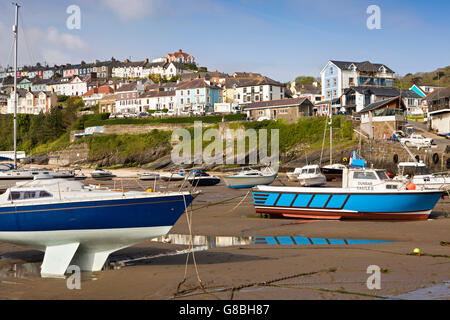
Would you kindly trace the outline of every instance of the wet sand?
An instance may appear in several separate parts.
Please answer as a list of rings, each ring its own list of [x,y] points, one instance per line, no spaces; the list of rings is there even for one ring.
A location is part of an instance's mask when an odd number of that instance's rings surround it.
[[[441,241],[450,242],[450,198],[441,199],[428,221],[401,222],[381,221],[325,221],[263,218],[255,214],[249,194],[245,200],[241,202],[249,189],[235,190],[229,189],[221,182],[218,186],[197,188],[203,192],[195,201],[192,207],[192,227],[194,235],[250,237],[283,236],[301,236],[323,238],[387,240],[396,242],[352,245],[279,245],[253,244],[216,248],[195,252],[195,258],[203,289],[199,284],[192,256],[187,267],[187,277],[177,295],[177,287],[184,278],[186,254],[170,255],[187,248],[186,245],[150,241],[113,253],[109,261],[120,261],[147,257],[129,265],[93,273],[83,273],[80,290],[68,290],[65,279],[41,279],[38,275],[38,266],[43,257],[41,252],[0,242],[0,299],[220,299],[382,299],[441,284],[450,278],[450,247]],[[378,265],[381,269],[381,289],[369,290],[365,284],[369,276],[366,272],[369,265]],[[188,235],[190,230],[184,213],[169,233]],[[144,182],[131,179],[123,179],[124,189],[152,188],[154,182]],[[89,179],[84,182],[113,186],[113,181],[94,181]],[[422,256],[410,255],[414,248],[421,248]],[[158,181],[158,189],[167,187],[167,183]],[[283,176],[273,184],[287,183]],[[170,189],[178,189],[179,183],[170,183]],[[443,298],[450,299],[450,295]]]

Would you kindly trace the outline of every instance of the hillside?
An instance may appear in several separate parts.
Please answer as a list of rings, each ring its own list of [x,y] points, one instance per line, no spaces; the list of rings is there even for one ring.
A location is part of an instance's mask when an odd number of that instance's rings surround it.
[[[450,65],[430,72],[420,72],[413,74],[410,73],[405,75],[405,76],[396,81],[397,86],[400,84],[402,88],[406,89],[410,88],[414,84],[434,86],[446,87],[450,86]]]

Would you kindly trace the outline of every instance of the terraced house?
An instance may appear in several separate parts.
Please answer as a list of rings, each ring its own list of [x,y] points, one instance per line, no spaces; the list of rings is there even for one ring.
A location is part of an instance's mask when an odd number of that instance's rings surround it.
[[[214,109],[214,103],[222,103],[222,89],[213,83],[203,78],[197,79],[185,83],[181,83],[176,89],[176,114],[183,114],[190,113],[197,114],[202,114],[208,112],[212,112]]]
[[[17,113],[22,114],[32,114],[36,115],[41,112],[45,113],[49,112],[52,107],[56,106],[57,102],[57,98],[55,93],[46,91],[36,92],[32,92],[27,90],[21,89],[17,89]],[[7,113],[14,114],[14,92],[11,92],[7,104]]]

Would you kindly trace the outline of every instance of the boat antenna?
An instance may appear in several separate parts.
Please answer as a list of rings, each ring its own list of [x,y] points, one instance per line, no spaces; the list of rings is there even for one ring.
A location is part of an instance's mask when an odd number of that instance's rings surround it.
[[[17,99],[17,73],[18,39],[18,14],[20,5],[17,3],[11,3],[16,6],[15,11],[15,24],[14,24],[12,29],[14,34],[14,45],[15,49],[14,62],[14,167],[16,170],[17,166]]]

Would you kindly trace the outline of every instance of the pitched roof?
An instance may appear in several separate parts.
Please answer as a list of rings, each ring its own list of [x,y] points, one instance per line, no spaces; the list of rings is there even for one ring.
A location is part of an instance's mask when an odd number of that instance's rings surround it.
[[[173,53],[169,53],[166,55],[170,56],[174,56],[176,57],[183,56],[185,58],[189,57],[191,55],[189,54],[181,51],[183,50],[179,49],[179,51]]]
[[[400,99],[400,97],[398,96],[396,97],[395,97],[372,103],[368,105],[360,111],[358,112],[361,113],[362,113],[378,109],[386,105],[387,105],[393,101]],[[401,104],[404,104],[402,103],[404,102],[400,101]]]
[[[230,78],[226,79],[225,84],[226,88],[230,88],[234,86],[239,87],[258,86],[263,85],[267,85],[284,86],[283,84],[267,77],[260,77],[256,78]]]
[[[330,60],[330,62],[331,62],[341,69],[349,69],[349,68],[352,64],[355,65],[356,69],[360,71],[373,72],[378,72],[381,67],[383,66],[385,67],[387,72],[391,73],[395,72],[384,64],[374,63],[369,62],[371,61],[356,62],[346,61],[342,61]]]
[[[402,96],[402,98],[420,98],[422,97],[415,92],[410,90],[399,90],[394,88],[386,87],[379,87],[361,86],[355,87],[353,86],[345,90],[345,94],[346,93],[351,90],[353,90],[361,94],[373,94],[377,96],[387,97],[391,97]]]
[[[148,91],[150,92],[146,92],[140,95],[139,98],[143,98],[160,97],[171,96],[175,96],[175,91]]]
[[[116,92],[121,92],[134,91],[136,89],[137,83],[133,82],[135,83],[130,83],[122,85],[122,86],[117,89],[116,88]]]
[[[207,83],[204,78],[199,78],[201,79],[195,79],[187,82],[181,83],[178,85],[176,89],[182,89],[201,88],[205,88],[222,89],[218,87]]]
[[[444,87],[446,88],[441,88],[433,90],[430,94],[425,97],[428,101],[430,101],[440,99],[444,97],[450,97],[450,87]]]
[[[90,96],[97,93],[109,94],[114,93],[114,91],[111,87],[107,86],[100,86],[102,87],[98,87],[92,88],[82,95],[85,96]]]
[[[294,98],[284,99],[265,101],[255,102],[248,104],[243,107],[244,110],[251,109],[267,108],[272,107],[282,107],[295,106],[303,104],[305,101],[309,101],[311,103],[308,98],[304,97],[300,98]]]

